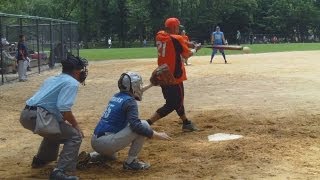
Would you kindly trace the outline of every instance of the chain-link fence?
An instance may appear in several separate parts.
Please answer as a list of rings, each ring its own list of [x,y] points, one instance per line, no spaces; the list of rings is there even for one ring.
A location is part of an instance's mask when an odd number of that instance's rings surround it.
[[[45,18],[33,16],[27,16],[10,14],[0,13],[0,37],[1,41],[0,45],[1,59],[0,63],[1,83],[2,84],[18,79],[18,71],[17,67],[18,61],[18,50],[19,36],[24,34],[25,40],[24,44],[27,48],[27,58],[22,61],[28,60],[28,70],[27,74],[35,73],[39,73],[50,68],[54,68],[61,60],[66,58],[67,54],[71,53],[75,55],[79,55],[78,29],[76,22],[59,20],[57,19]]]

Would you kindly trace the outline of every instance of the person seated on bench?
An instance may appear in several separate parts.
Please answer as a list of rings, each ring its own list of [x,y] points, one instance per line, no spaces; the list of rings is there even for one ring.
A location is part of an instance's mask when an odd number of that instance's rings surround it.
[[[3,68],[4,66],[6,70],[6,68],[11,66],[12,68],[12,73],[16,73],[16,66],[17,62],[15,57],[10,55],[9,50],[9,46],[10,48],[8,41],[4,40],[3,39],[1,43],[2,47],[3,61]],[[8,72],[6,71],[6,73],[10,73]]]

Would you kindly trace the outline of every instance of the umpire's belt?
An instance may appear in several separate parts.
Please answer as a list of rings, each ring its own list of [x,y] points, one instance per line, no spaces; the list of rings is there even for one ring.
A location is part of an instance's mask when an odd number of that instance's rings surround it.
[[[30,106],[26,105],[24,109],[27,110],[37,110],[37,106]]]

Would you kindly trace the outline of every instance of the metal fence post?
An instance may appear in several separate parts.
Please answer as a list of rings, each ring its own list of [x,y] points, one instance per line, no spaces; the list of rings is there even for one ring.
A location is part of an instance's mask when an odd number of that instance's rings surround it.
[[[40,41],[39,40],[39,19],[36,19],[36,25],[37,37],[36,35],[37,39],[37,45],[38,59],[37,57],[38,61],[38,72],[40,75],[40,58],[39,45]]]
[[[70,49],[70,53],[73,54],[72,51],[73,47],[72,49],[72,25],[73,24],[69,23],[69,30],[70,36],[69,37],[70,41],[69,39]]]
[[[4,83],[4,74],[3,61],[3,57],[2,42],[2,16],[0,16],[0,39],[1,43],[0,46],[1,60],[1,80],[3,85]]]
[[[60,61],[64,60],[64,52],[65,54],[64,49],[64,45],[65,47],[63,40],[63,24],[61,21],[60,26],[60,34],[61,38],[60,36],[61,46],[61,56],[62,60],[61,58]]]
[[[77,55],[80,56],[80,51],[79,38],[79,32],[78,27],[74,28],[76,29],[77,36],[76,43],[77,51]],[[78,24],[75,25],[78,26]]]
[[[24,34],[23,33],[22,24],[23,26],[22,18],[19,18],[20,31],[20,35]]]
[[[50,35],[50,47],[49,62],[50,68],[54,68],[55,62],[54,58],[53,45],[53,34],[52,25],[52,21],[50,21],[50,31],[49,29]]]

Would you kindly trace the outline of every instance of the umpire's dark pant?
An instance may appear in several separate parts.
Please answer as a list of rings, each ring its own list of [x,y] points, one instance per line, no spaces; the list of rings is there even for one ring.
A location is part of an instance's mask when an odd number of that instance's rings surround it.
[[[65,171],[75,171],[77,162],[78,154],[82,140],[80,133],[76,129],[64,122],[61,122],[60,125],[61,135],[56,136],[52,137],[44,137],[38,150],[37,157],[42,160],[48,162],[54,161],[58,158],[59,146],[60,144],[64,144],[63,148],[60,154],[60,157],[57,163],[57,168],[61,169]],[[21,114],[20,121],[24,128],[31,130],[33,132],[35,128],[37,115],[37,111],[35,110],[24,109]]]
[[[161,86],[163,95],[166,102],[163,106],[156,111],[160,116],[160,117],[164,117],[168,115],[170,113],[175,110],[179,116],[181,116],[185,114],[184,103],[184,89],[183,82],[181,82],[181,83],[173,85],[165,86]]]

